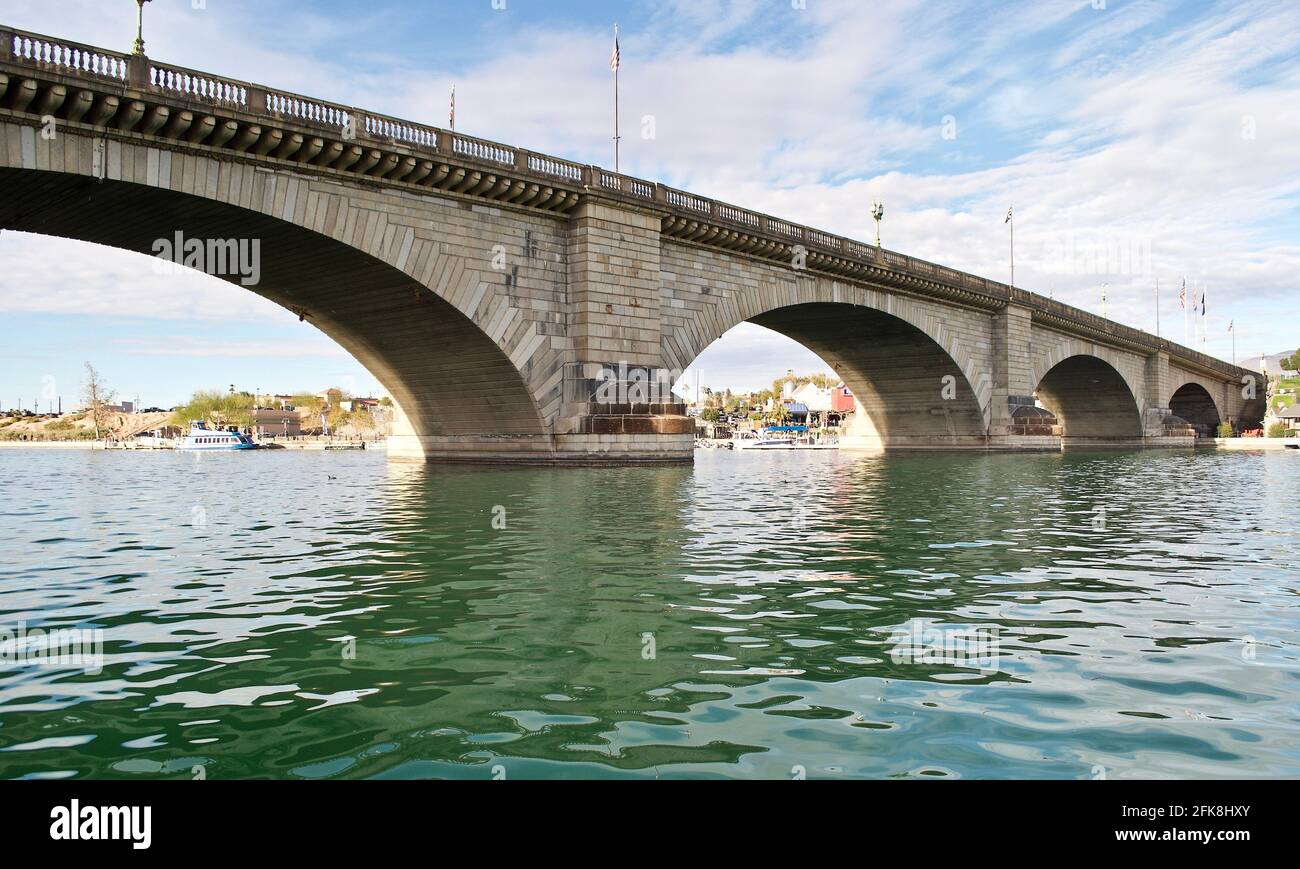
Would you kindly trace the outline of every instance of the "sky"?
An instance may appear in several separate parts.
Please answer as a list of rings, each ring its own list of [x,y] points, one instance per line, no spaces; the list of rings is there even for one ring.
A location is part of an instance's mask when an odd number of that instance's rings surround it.
[[[612,85],[609,62],[613,23],[621,25],[622,171],[854,238],[874,239],[870,203],[884,200],[883,242],[891,249],[1003,281],[1009,278],[1008,206],[1015,206],[1016,284],[1100,314],[1103,283],[1109,317],[1154,333],[1159,280],[1161,334],[1184,341],[1180,283],[1206,288],[1205,351],[1225,359],[1249,357],[1300,346],[1300,8],[1293,0],[737,0],[457,0],[351,3],[328,0],[155,0],[144,9],[147,52],[156,59],[445,127],[449,87],[456,83],[458,131],[586,163],[611,165]],[[271,303],[213,277],[159,274],[146,256],[59,239],[0,232],[0,406],[79,392],[84,361],[92,361],[121,396],[170,407],[198,388],[377,391],[375,380],[335,343]],[[806,349],[762,328],[743,323],[705,351],[694,365],[706,386],[744,390],[764,387],[787,369],[810,373],[827,367]],[[134,36],[134,3],[97,0],[0,0],[0,23],[127,52]]]

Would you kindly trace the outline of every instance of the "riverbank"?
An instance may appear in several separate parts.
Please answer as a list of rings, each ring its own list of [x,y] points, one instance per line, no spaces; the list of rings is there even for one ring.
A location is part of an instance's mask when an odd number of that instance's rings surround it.
[[[0,440],[0,449],[81,450],[144,451],[172,451],[171,447],[138,446],[127,443],[105,443],[101,441],[71,440],[59,441],[55,440],[41,441],[36,440],[10,441]],[[262,443],[261,448],[276,450],[387,450],[386,440],[369,441],[317,439],[299,439]]]
[[[1267,450],[1300,449],[1300,438],[1214,438],[1213,443],[1216,448],[1232,450]]]

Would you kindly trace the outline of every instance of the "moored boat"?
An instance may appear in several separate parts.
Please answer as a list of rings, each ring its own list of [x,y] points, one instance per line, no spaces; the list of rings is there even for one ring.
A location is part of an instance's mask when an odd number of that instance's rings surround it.
[[[258,449],[258,444],[249,436],[236,431],[209,429],[204,421],[192,422],[188,434],[176,442],[175,449],[190,451],[213,451]]]

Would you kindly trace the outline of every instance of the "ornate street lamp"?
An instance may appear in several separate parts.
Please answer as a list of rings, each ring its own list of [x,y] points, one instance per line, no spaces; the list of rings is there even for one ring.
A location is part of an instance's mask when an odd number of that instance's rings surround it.
[[[143,4],[151,0],[134,0],[137,4],[137,36],[133,48],[133,55],[144,56],[144,43],[142,35],[142,30]]]
[[[877,200],[873,202],[872,212],[872,216],[876,224],[876,244],[877,248],[881,248],[880,224],[884,214],[884,206],[882,201]]]

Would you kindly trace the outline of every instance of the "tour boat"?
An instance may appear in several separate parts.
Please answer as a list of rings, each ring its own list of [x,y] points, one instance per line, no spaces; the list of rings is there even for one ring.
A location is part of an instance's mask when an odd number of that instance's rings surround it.
[[[196,421],[191,423],[190,429],[187,435],[176,442],[175,449],[193,451],[244,450],[259,448],[250,436],[231,431],[209,429],[204,421]]]
[[[762,435],[756,434],[749,437],[738,436],[733,441],[735,449],[752,450],[758,449],[767,450],[804,450],[813,449],[817,450],[838,449],[838,442],[822,442],[817,440],[809,433],[807,426],[768,426]]]
[[[744,450],[763,449],[794,449],[795,445],[793,438],[741,438],[735,440],[735,448]]]

